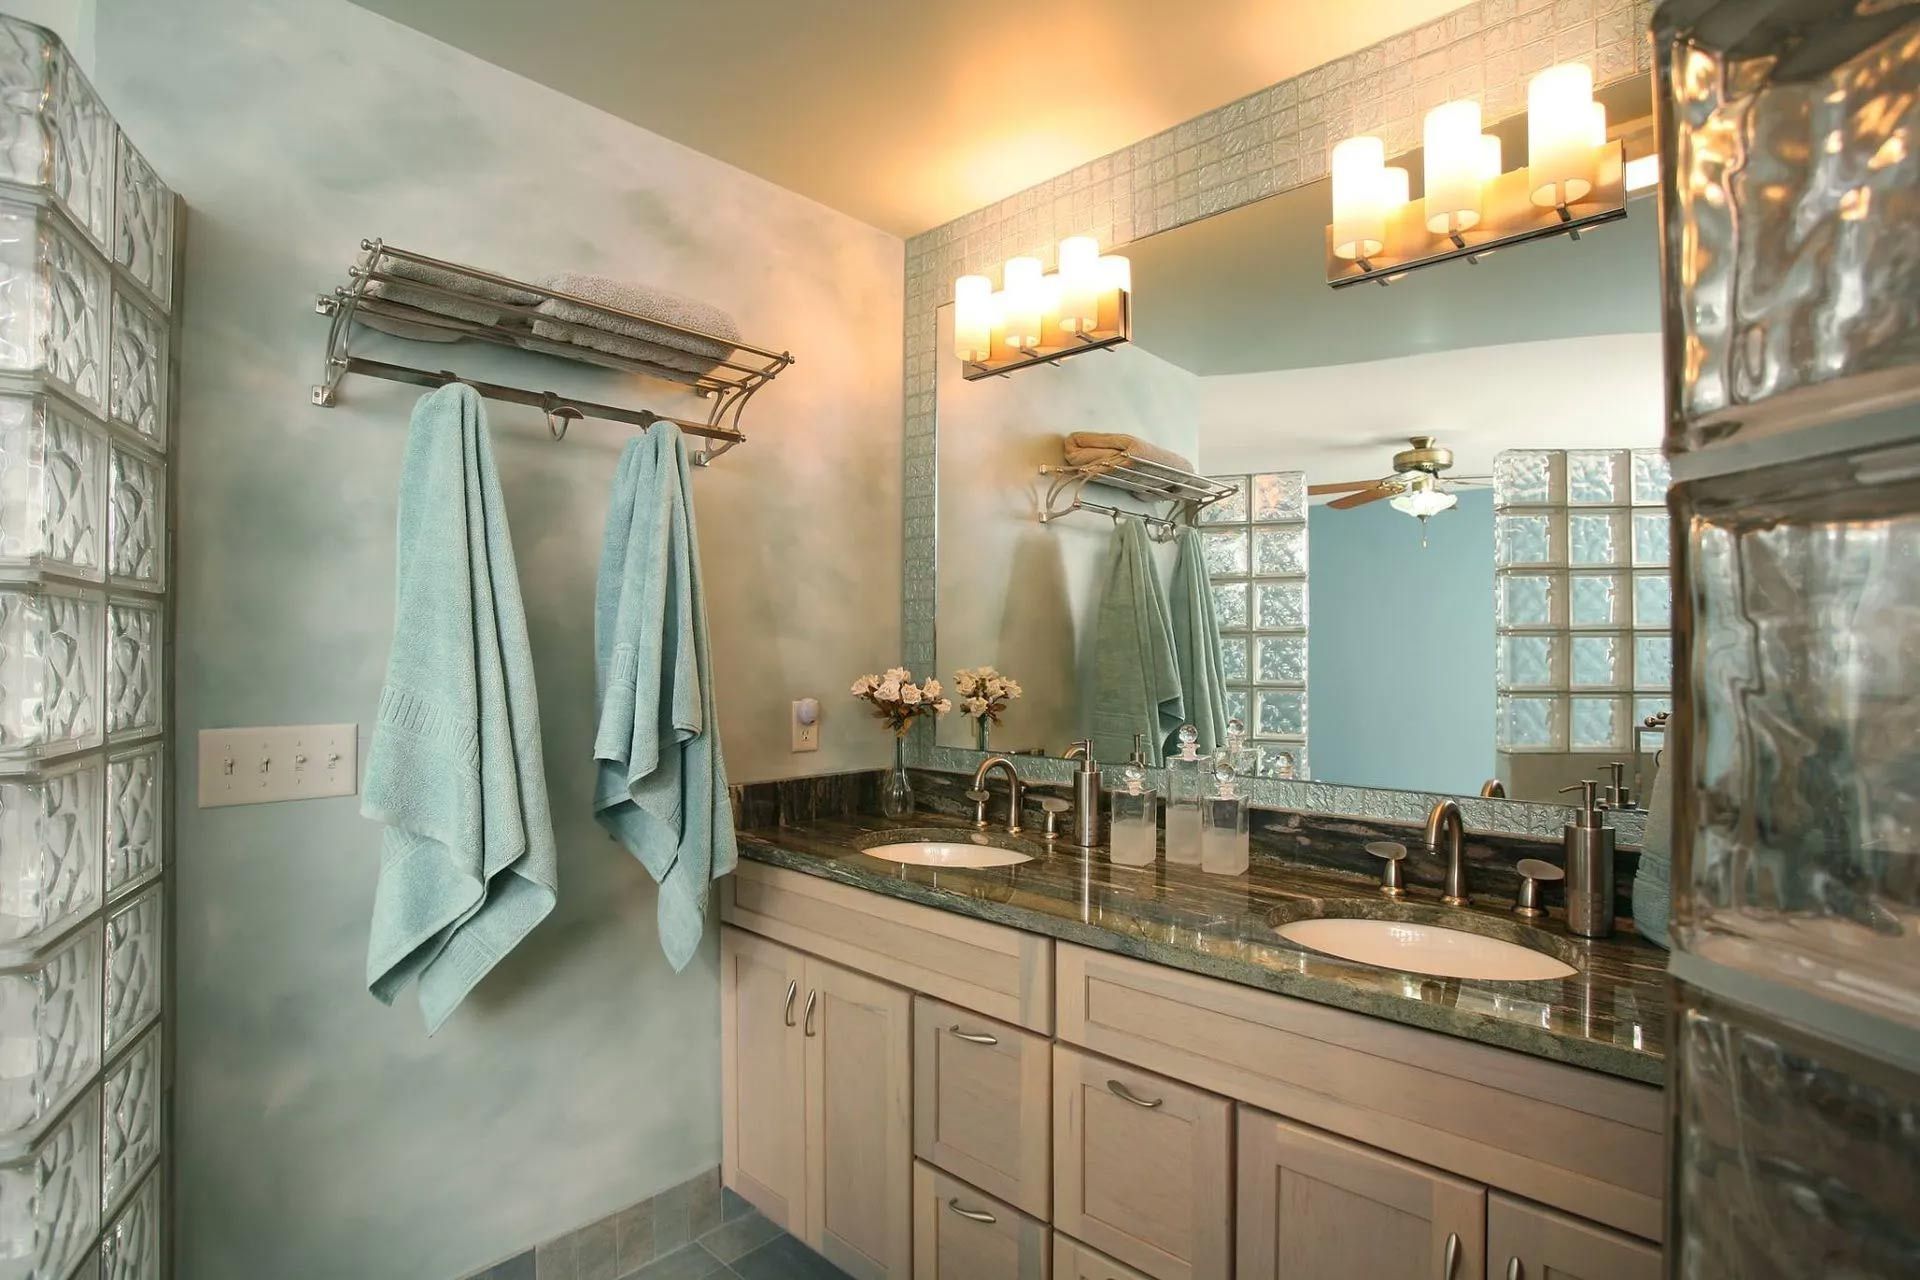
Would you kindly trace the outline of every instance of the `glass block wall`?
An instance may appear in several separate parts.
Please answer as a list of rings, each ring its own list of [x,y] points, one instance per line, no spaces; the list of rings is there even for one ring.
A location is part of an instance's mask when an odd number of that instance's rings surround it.
[[[162,1041],[167,848],[166,795],[169,379],[176,200],[119,130],[61,42],[38,27],[0,16],[0,1280],[143,1280],[163,1274],[165,1060]]]
[[[1222,635],[1222,664],[1227,686],[1228,715],[1247,725],[1255,745],[1259,772],[1272,777],[1308,778],[1308,556],[1305,472],[1277,472],[1212,478],[1237,487],[1236,495],[1204,509],[1200,515],[1217,621]]]
[[[1659,449],[1643,450],[1531,450],[1502,452],[1495,460],[1495,490],[1497,750],[1504,752],[1620,754],[1632,750],[1632,725],[1670,706],[1671,672],[1668,469]]]

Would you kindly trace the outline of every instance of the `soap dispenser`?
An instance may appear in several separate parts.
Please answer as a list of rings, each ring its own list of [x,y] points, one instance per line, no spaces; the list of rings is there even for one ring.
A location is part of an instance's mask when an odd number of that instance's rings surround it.
[[[1135,867],[1151,865],[1155,860],[1157,845],[1157,792],[1145,785],[1148,772],[1139,764],[1129,764],[1122,771],[1123,788],[1112,792],[1109,834],[1111,862],[1116,865]]]
[[[1602,809],[1596,798],[1597,780],[1585,780],[1561,791],[1582,790],[1581,807],[1574,820],[1564,828],[1567,918],[1569,931],[1577,936],[1597,938],[1612,934],[1614,921],[1614,871],[1615,831],[1602,823]]]
[[[1236,875],[1246,873],[1250,864],[1249,814],[1246,798],[1239,794],[1233,765],[1223,759],[1215,764],[1213,790],[1204,803],[1202,814],[1202,871],[1215,874]]]
[[[1180,753],[1167,761],[1168,791],[1166,817],[1166,859],[1171,864],[1198,865],[1201,861],[1201,806],[1206,784],[1202,769],[1205,763],[1197,750],[1198,730],[1189,723],[1179,730]]]

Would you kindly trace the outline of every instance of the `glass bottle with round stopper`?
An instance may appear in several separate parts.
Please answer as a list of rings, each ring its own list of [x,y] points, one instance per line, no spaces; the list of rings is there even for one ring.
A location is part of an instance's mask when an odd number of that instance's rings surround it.
[[[1122,770],[1122,787],[1112,793],[1109,838],[1111,863],[1123,866],[1147,866],[1154,862],[1157,850],[1157,792],[1146,786],[1147,770],[1136,764],[1130,764]]]
[[[1216,763],[1212,772],[1213,786],[1202,807],[1202,871],[1215,874],[1236,875],[1246,873],[1250,864],[1249,814],[1246,798],[1240,793],[1232,763],[1223,760]]]
[[[1201,803],[1207,786],[1202,769],[1211,763],[1203,759],[1198,750],[1198,730],[1189,723],[1178,732],[1179,754],[1168,759],[1168,791],[1166,821],[1166,859],[1171,864],[1198,865],[1201,861]]]

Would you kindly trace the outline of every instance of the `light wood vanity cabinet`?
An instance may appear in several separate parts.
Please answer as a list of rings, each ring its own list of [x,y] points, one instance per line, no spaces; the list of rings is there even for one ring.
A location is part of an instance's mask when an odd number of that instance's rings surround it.
[[[1053,1269],[1053,1280],[1152,1280],[1144,1274],[1126,1266],[1072,1239],[1064,1234],[1056,1232],[1054,1236]]]
[[[1047,1280],[1049,1263],[1047,1226],[927,1163],[916,1162],[914,1170],[914,1280]]]
[[[1663,1280],[1661,1251],[1647,1243],[1543,1207],[1495,1192],[1490,1195],[1487,1216],[1488,1245],[1485,1280]]]
[[[923,995],[914,999],[914,1155],[1043,1221],[1051,1206],[1052,1162],[1051,1040]]]

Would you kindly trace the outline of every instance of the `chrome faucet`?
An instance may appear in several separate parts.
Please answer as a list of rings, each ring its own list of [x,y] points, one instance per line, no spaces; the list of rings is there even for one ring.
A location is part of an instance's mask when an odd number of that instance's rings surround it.
[[[1461,810],[1453,799],[1440,799],[1430,810],[1425,825],[1424,839],[1429,854],[1438,853],[1443,833],[1447,842],[1448,867],[1442,901],[1448,906],[1463,907],[1469,905],[1464,860],[1464,825]]]
[[[1012,761],[1004,755],[993,755],[982,761],[975,773],[972,786],[972,791],[984,794],[988,777],[995,767],[1005,768],[1009,783],[1009,810],[1006,830],[1009,835],[1018,835],[1022,832],[1021,819],[1024,788]],[[975,827],[986,829],[986,801],[980,798],[977,802]]]

